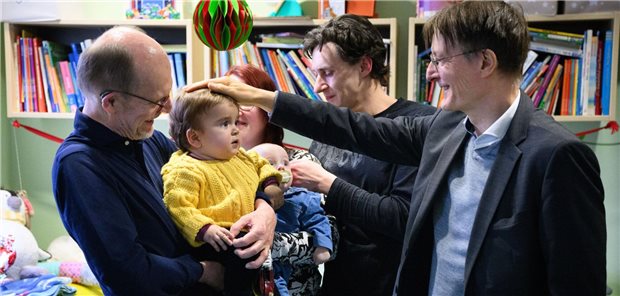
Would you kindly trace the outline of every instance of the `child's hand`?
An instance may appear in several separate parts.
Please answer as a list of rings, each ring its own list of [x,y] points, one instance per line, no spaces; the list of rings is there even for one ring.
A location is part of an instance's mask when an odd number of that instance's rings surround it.
[[[323,247],[316,247],[316,249],[313,254],[313,259],[315,264],[318,265],[324,263],[328,261],[330,257],[330,253],[328,249]]]
[[[266,193],[269,197],[272,204],[273,209],[276,210],[281,207],[284,203],[283,191],[278,185],[274,184],[273,184],[268,186],[264,189],[265,195]]]
[[[232,245],[232,241],[234,238],[228,229],[219,226],[214,224],[212,224],[207,230],[204,235],[203,240],[208,243],[218,252],[221,250],[227,250],[228,246]]]

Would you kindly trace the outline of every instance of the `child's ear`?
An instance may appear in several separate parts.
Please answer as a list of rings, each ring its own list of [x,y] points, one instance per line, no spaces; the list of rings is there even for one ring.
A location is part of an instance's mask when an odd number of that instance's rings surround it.
[[[198,135],[194,129],[191,128],[186,131],[186,137],[190,146],[191,146],[194,148],[200,148],[202,145],[202,143],[201,143]]]

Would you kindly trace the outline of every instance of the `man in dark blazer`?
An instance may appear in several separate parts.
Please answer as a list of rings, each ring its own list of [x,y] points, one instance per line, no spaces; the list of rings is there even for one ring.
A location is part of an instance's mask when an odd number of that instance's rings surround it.
[[[605,294],[606,236],[604,195],[598,162],[593,152],[562,126],[541,110],[536,110],[528,96],[519,90],[521,71],[529,46],[526,21],[521,11],[503,2],[466,1],[443,10],[425,24],[424,35],[427,45],[432,45],[431,63],[427,69],[427,79],[436,81],[445,93],[441,109],[431,116],[413,118],[377,119],[292,95],[256,90],[221,77],[192,87],[204,87],[233,96],[242,104],[253,104],[272,112],[272,122],[318,141],[388,161],[419,166],[419,172],[414,186],[400,266],[394,295],[601,295]]]

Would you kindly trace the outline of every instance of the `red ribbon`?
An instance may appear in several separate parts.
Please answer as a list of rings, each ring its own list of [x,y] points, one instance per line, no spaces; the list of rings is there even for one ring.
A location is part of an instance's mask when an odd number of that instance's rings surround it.
[[[14,120],[12,124],[14,128],[18,128],[22,127],[31,132],[42,137],[58,143],[63,143],[64,139],[54,136],[32,127],[26,125],[22,125],[18,120]],[[580,138],[592,133],[597,132],[604,129],[611,129],[611,134],[613,134],[619,130],[619,124],[615,121],[610,121],[603,127],[596,128],[576,133],[576,136]],[[286,147],[292,148],[305,149],[305,148],[297,146],[290,144],[285,144]]]
[[[597,132],[603,129],[611,129],[611,134],[613,134],[618,131],[619,127],[618,123],[615,121],[610,121],[603,127],[596,128],[584,131],[577,133],[576,134],[577,137],[584,137],[584,136],[592,133]]]
[[[63,139],[44,132],[35,128],[26,125],[22,125],[18,120],[14,120],[12,124],[14,128],[18,128],[22,127],[27,130],[33,133],[42,137],[58,143],[61,143],[65,140]]]

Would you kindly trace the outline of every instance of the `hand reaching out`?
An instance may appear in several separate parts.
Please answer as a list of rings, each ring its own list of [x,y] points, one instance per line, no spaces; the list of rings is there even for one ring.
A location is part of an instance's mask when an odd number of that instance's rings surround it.
[[[234,238],[228,229],[219,226],[214,224],[211,224],[205,233],[203,240],[208,243],[218,252],[221,250],[227,250],[228,246],[232,246],[232,241]]]
[[[327,194],[336,177],[336,176],[326,170],[318,163],[305,159],[290,161],[290,167],[293,174],[293,186],[303,187],[311,191]]]

